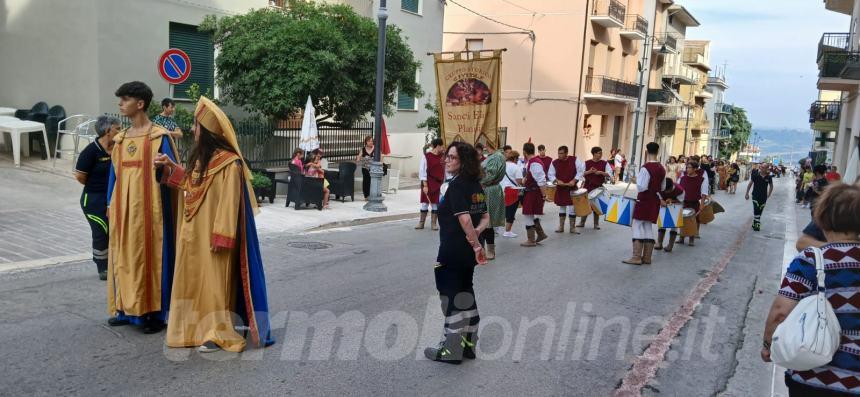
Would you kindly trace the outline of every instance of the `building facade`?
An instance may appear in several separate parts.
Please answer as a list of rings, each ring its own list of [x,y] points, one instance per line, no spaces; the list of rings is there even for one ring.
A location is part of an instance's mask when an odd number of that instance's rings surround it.
[[[706,102],[705,111],[711,118],[711,127],[709,132],[710,144],[710,148],[708,154],[715,157],[719,156],[722,145],[731,136],[730,132],[731,126],[729,116],[732,111],[732,105],[726,103],[725,92],[729,87],[726,81],[725,74],[725,68],[716,68],[713,74],[708,77],[706,90],[712,95],[712,99]]]
[[[824,5],[827,10],[851,16],[851,21],[846,33],[824,33],[819,42],[817,58],[819,69],[819,78],[816,85],[820,91],[818,100],[813,103],[810,109],[810,120],[812,128],[817,132],[813,150],[829,150],[832,162],[842,173],[845,181],[852,182],[860,175],[860,100],[857,95],[860,84],[860,37],[857,32],[860,27],[860,2],[853,0],[825,0]],[[838,100],[835,95],[823,91],[838,91]]]

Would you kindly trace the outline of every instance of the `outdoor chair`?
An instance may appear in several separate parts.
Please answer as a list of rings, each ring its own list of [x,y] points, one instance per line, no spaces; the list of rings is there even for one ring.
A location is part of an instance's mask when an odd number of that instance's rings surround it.
[[[15,117],[22,120],[35,121],[33,118],[41,114],[47,116],[49,109],[48,103],[42,102],[38,102],[29,109],[20,109],[15,112]]]
[[[81,139],[91,142],[98,138],[95,128],[95,120],[86,115],[74,115],[61,120],[57,124],[56,131],[57,135],[56,139],[53,162],[55,163],[51,166],[55,167],[56,159],[62,154],[71,153],[72,167],[74,167],[80,150],[79,144]],[[72,147],[60,149],[60,144],[64,134],[72,138]]]
[[[57,137],[57,133],[60,128],[61,121],[66,118],[66,113],[63,107],[59,105],[57,105],[50,108],[47,113],[37,113],[32,115],[32,121],[40,122],[44,124],[49,141],[49,146],[53,144],[56,148]],[[48,158],[50,147],[44,147],[44,142],[39,141],[38,137],[34,137],[30,136],[30,148],[35,147],[34,142],[39,145],[41,157],[44,160]]]
[[[286,207],[289,207],[290,203],[294,203],[294,208],[298,211],[303,203],[307,207],[308,204],[315,204],[320,212],[323,208],[323,179],[319,178],[309,178],[302,174],[298,166],[294,164],[290,164],[290,179],[288,185]]]
[[[346,196],[350,196],[352,201],[354,201],[354,191],[356,164],[352,162],[344,162],[339,164],[338,171],[325,171],[325,176],[329,183],[329,187],[330,195],[334,195],[335,199],[339,199],[344,203]]]

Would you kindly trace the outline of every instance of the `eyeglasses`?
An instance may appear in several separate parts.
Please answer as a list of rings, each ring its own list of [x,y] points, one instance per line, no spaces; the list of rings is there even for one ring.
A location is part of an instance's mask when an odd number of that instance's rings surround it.
[[[449,161],[458,160],[459,160],[459,157],[455,155],[445,155],[445,159]]]

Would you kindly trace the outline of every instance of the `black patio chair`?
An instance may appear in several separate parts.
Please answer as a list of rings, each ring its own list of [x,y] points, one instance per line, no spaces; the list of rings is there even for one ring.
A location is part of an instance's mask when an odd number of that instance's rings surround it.
[[[323,179],[306,177],[295,164],[290,164],[290,179],[288,185],[286,207],[289,207],[290,203],[294,203],[294,208],[298,211],[303,203],[307,207],[308,204],[315,204],[320,212],[323,208]]]
[[[354,189],[356,166],[355,162],[344,162],[339,164],[338,171],[325,171],[326,177],[329,183],[329,190],[331,195],[343,202],[347,196],[351,196],[351,201],[354,201]]]
[[[38,102],[29,109],[20,109],[15,112],[15,117],[19,119],[24,120],[34,121],[34,117],[41,115],[47,116],[49,109],[49,105],[45,102]]]
[[[47,113],[44,114],[40,113],[34,115],[32,121],[35,121],[43,123],[48,137],[49,147],[45,149],[43,137],[33,134],[29,134],[30,147],[35,147],[38,145],[42,159],[45,160],[50,147],[56,147],[57,134],[58,130],[58,125],[60,121],[66,118],[66,113],[63,107],[59,105],[55,105],[49,109]],[[64,124],[61,128],[65,128]]]

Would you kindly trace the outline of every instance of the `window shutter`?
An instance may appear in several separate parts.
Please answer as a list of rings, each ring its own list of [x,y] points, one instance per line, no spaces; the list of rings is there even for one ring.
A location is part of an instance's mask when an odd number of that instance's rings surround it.
[[[397,108],[400,110],[415,110],[415,98],[402,93],[398,90],[398,95]]]
[[[420,0],[401,0],[401,9],[407,11],[415,13],[419,13],[419,4]]]
[[[197,83],[200,87],[201,94],[206,93],[209,89],[210,95],[214,95],[214,46],[208,33],[199,32],[196,26],[170,22],[169,47],[184,50],[191,60],[191,74],[186,81],[174,87],[174,98],[188,98],[186,92],[193,83]]]

